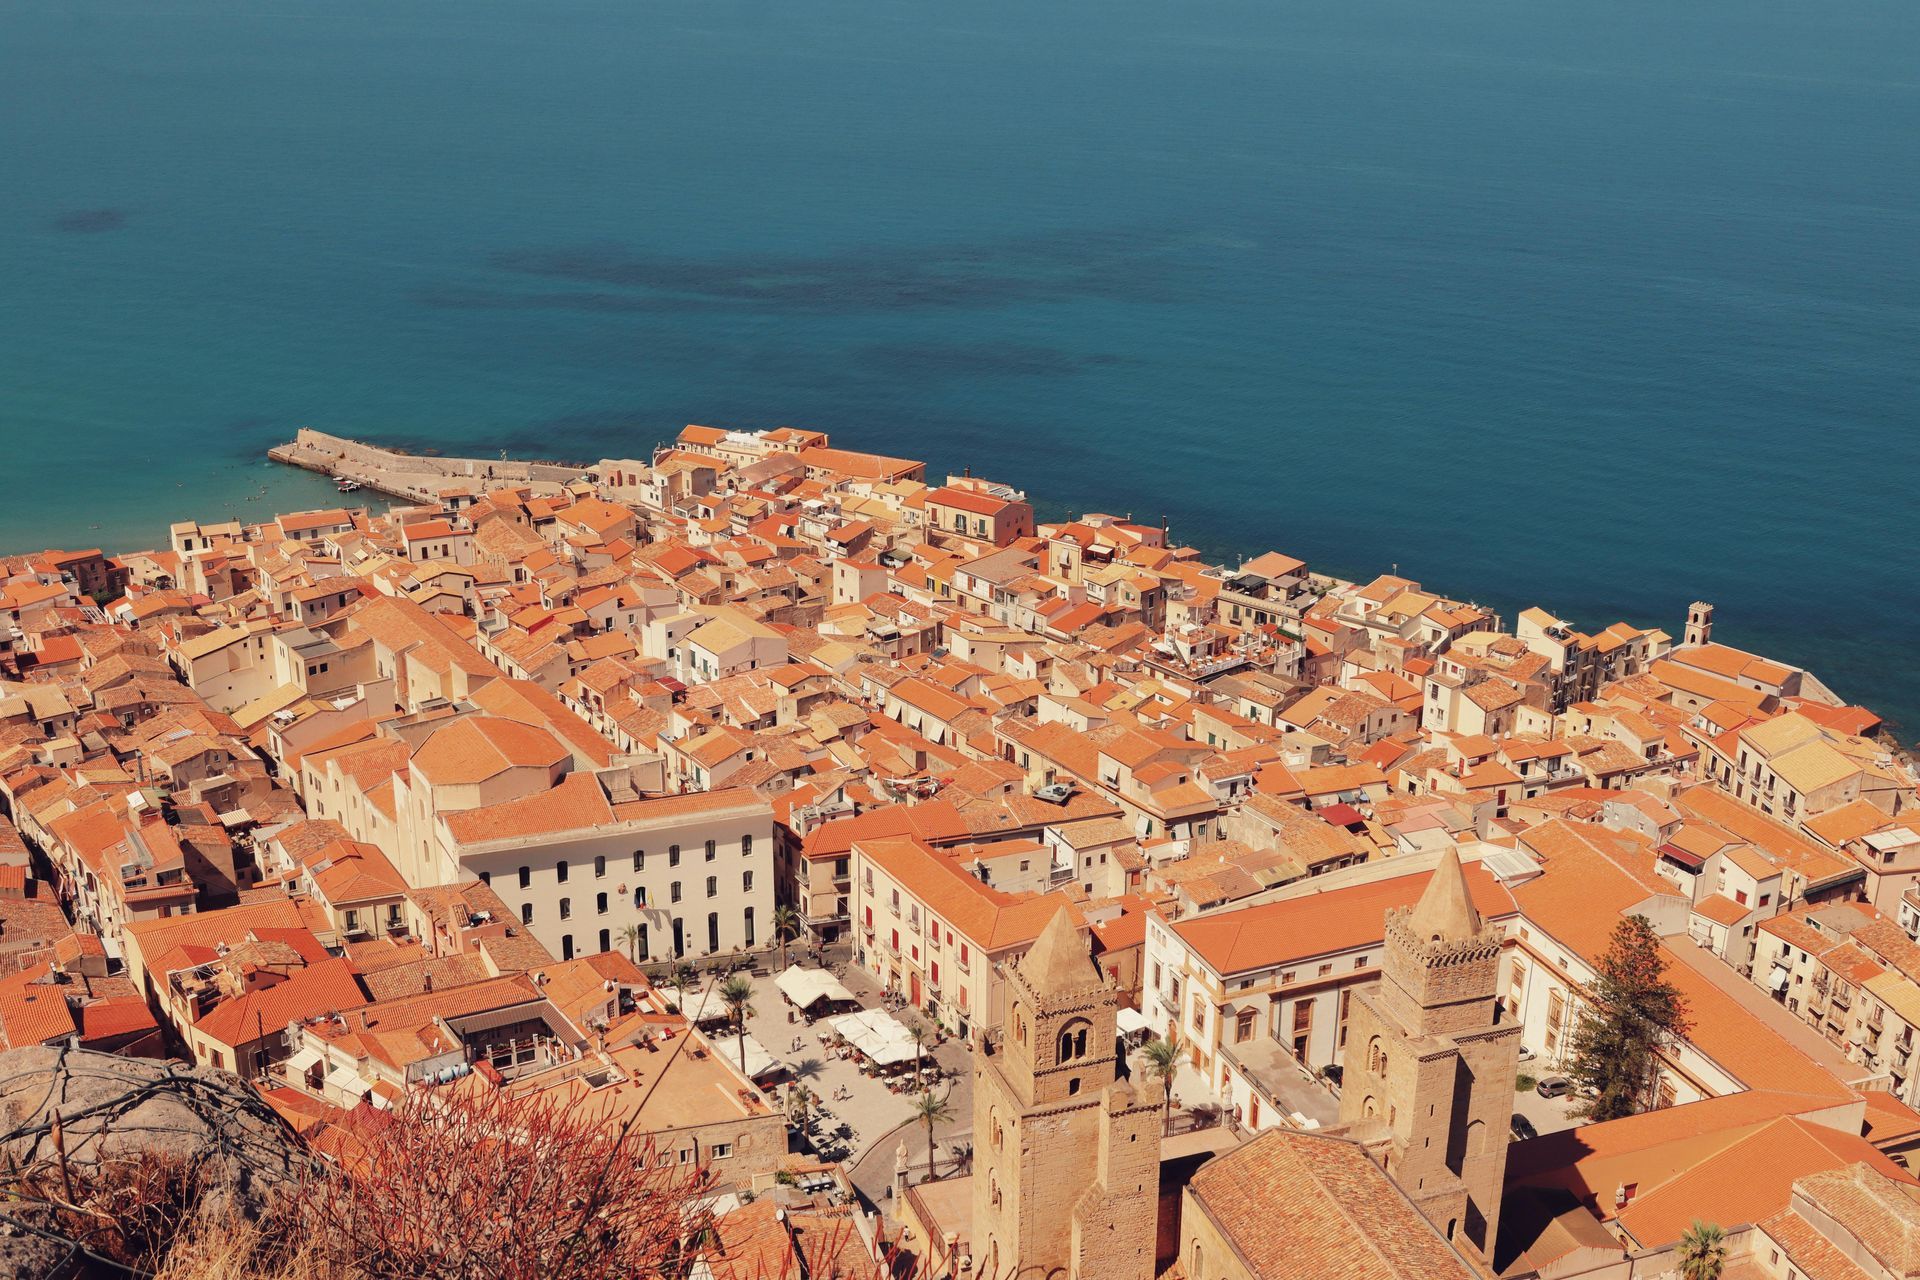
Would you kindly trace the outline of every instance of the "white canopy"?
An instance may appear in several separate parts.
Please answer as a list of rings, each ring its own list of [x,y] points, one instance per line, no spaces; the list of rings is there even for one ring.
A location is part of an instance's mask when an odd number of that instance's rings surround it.
[[[745,1038],[745,1051],[746,1073],[749,1078],[756,1079],[783,1066],[753,1037],[749,1034]],[[728,1035],[709,1038],[713,1053],[728,1064],[737,1068],[741,1062],[741,1036]]]
[[[1771,973],[1769,983],[1770,989],[1777,991],[1784,990],[1788,985],[1790,978],[1789,971],[1781,967],[1775,967]]]
[[[371,1085],[360,1077],[355,1069],[350,1066],[335,1067],[326,1077],[326,1083],[349,1097],[356,1098],[370,1091]]]
[[[831,973],[822,969],[793,966],[783,971],[775,978],[775,986],[796,1006],[805,1010],[823,999],[832,1002],[851,1002],[853,997],[846,987]]]
[[[1144,1013],[1138,1010],[1126,1007],[1117,1009],[1116,1020],[1117,1029],[1124,1035],[1148,1029],[1151,1025],[1150,1021]]]
[[[913,1060],[919,1051],[910,1032],[890,1015],[878,1010],[864,1010],[830,1019],[829,1024],[833,1030],[876,1064],[889,1065]]]
[[[730,1012],[717,987],[696,989],[685,993],[675,993],[684,1017],[695,1024],[730,1017]]]
[[[323,1056],[319,1050],[310,1046],[304,1046],[287,1058],[282,1064],[289,1076],[303,1074],[322,1060]]]

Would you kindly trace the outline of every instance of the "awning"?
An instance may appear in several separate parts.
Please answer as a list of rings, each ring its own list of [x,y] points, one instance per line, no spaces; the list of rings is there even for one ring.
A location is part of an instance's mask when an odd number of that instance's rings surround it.
[[[1690,872],[1698,873],[1704,869],[1705,858],[1701,856],[1680,848],[1672,843],[1665,843],[1658,849],[1659,854]]]
[[[363,1080],[353,1067],[336,1067],[326,1075],[326,1083],[343,1094],[356,1099],[370,1090],[372,1086]]]
[[[323,1054],[318,1049],[308,1046],[301,1048],[284,1060],[283,1066],[289,1074],[303,1074],[324,1059]]]
[[[1790,976],[1787,970],[1776,966],[1771,972],[1768,982],[1769,988],[1774,991],[1783,991],[1789,983]]]
[[[775,979],[776,988],[797,1007],[806,1009],[823,1000],[831,1002],[851,1002],[854,998],[841,981],[827,970],[794,966],[782,971]]]
[[[1149,1029],[1152,1023],[1143,1012],[1132,1008],[1122,1007],[1117,1010],[1116,1023],[1118,1030],[1123,1034],[1128,1034]]]
[[[745,1037],[745,1074],[751,1079],[757,1079],[784,1067],[751,1035]],[[710,1043],[713,1055],[738,1069],[741,1062],[741,1037],[737,1036],[710,1037]]]

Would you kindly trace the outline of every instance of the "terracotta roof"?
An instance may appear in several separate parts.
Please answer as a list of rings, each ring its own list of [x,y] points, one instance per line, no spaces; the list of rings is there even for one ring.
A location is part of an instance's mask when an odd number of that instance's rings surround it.
[[[438,785],[474,785],[511,768],[550,768],[564,761],[570,753],[544,728],[494,716],[464,716],[436,730],[413,754],[412,766]]]
[[[1383,940],[1386,911],[1416,904],[1425,892],[1434,872],[1422,871],[1391,878],[1330,889],[1270,903],[1228,910],[1175,922],[1169,926],[1217,973],[1226,975],[1379,944]],[[1479,863],[1464,868],[1464,880],[1474,909],[1484,918],[1508,918],[1515,913],[1514,897]]]
[[[855,851],[875,863],[936,916],[985,951],[999,951],[1034,941],[1065,905],[1077,917],[1077,910],[1065,893],[1013,895],[993,888],[967,873],[954,858],[910,838],[858,839]]]
[[[1193,1176],[1188,1193],[1235,1251],[1253,1280],[1439,1280],[1476,1274],[1357,1143],[1284,1129],[1269,1129],[1249,1143],[1211,1159]]]

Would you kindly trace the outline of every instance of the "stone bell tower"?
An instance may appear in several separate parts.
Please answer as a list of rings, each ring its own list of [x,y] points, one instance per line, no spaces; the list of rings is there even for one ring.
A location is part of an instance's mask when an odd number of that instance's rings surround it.
[[[1689,605],[1686,626],[1684,632],[1684,645],[1689,648],[1710,644],[1713,626],[1714,607],[1711,603],[1696,601]]]
[[[1473,904],[1457,852],[1447,850],[1417,905],[1387,912],[1381,982],[1356,994],[1350,1013],[1342,1082],[1341,1119],[1436,1227],[1455,1244],[1490,1257],[1497,1229],[1520,1033],[1519,1023],[1501,1017],[1496,997],[1501,931],[1484,925]]]
[[[1118,998],[1064,907],[1006,975],[1008,1012],[998,1038],[975,1040],[973,1097],[974,1171],[970,1247],[977,1280],[1062,1276],[1067,1280],[1151,1280],[1154,1273],[1162,1096],[1157,1086],[1139,1092],[1116,1076],[1115,1024]]]

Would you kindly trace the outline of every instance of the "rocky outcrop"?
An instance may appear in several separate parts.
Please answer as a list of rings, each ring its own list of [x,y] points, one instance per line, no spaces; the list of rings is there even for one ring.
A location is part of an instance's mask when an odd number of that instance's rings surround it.
[[[85,1251],[99,1242],[91,1228],[82,1229],[90,1209],[100,1217],[119,1216],[115,1195],[124,1196],[131,1172],[176,1171],[215,1222],[237,1213],[244,1220],[259,1221],[310,1169],[307,1152],[254,1090],[226,1071],[70,1049],[36,1047],[0,1053],[0,1182],[12,1184],[0,1205],[0,1276],[44,1279],[91,1274],[123,1274],[90,1262]],[[46,1201],[69,1199],[83,1212],[59,1211]]]

